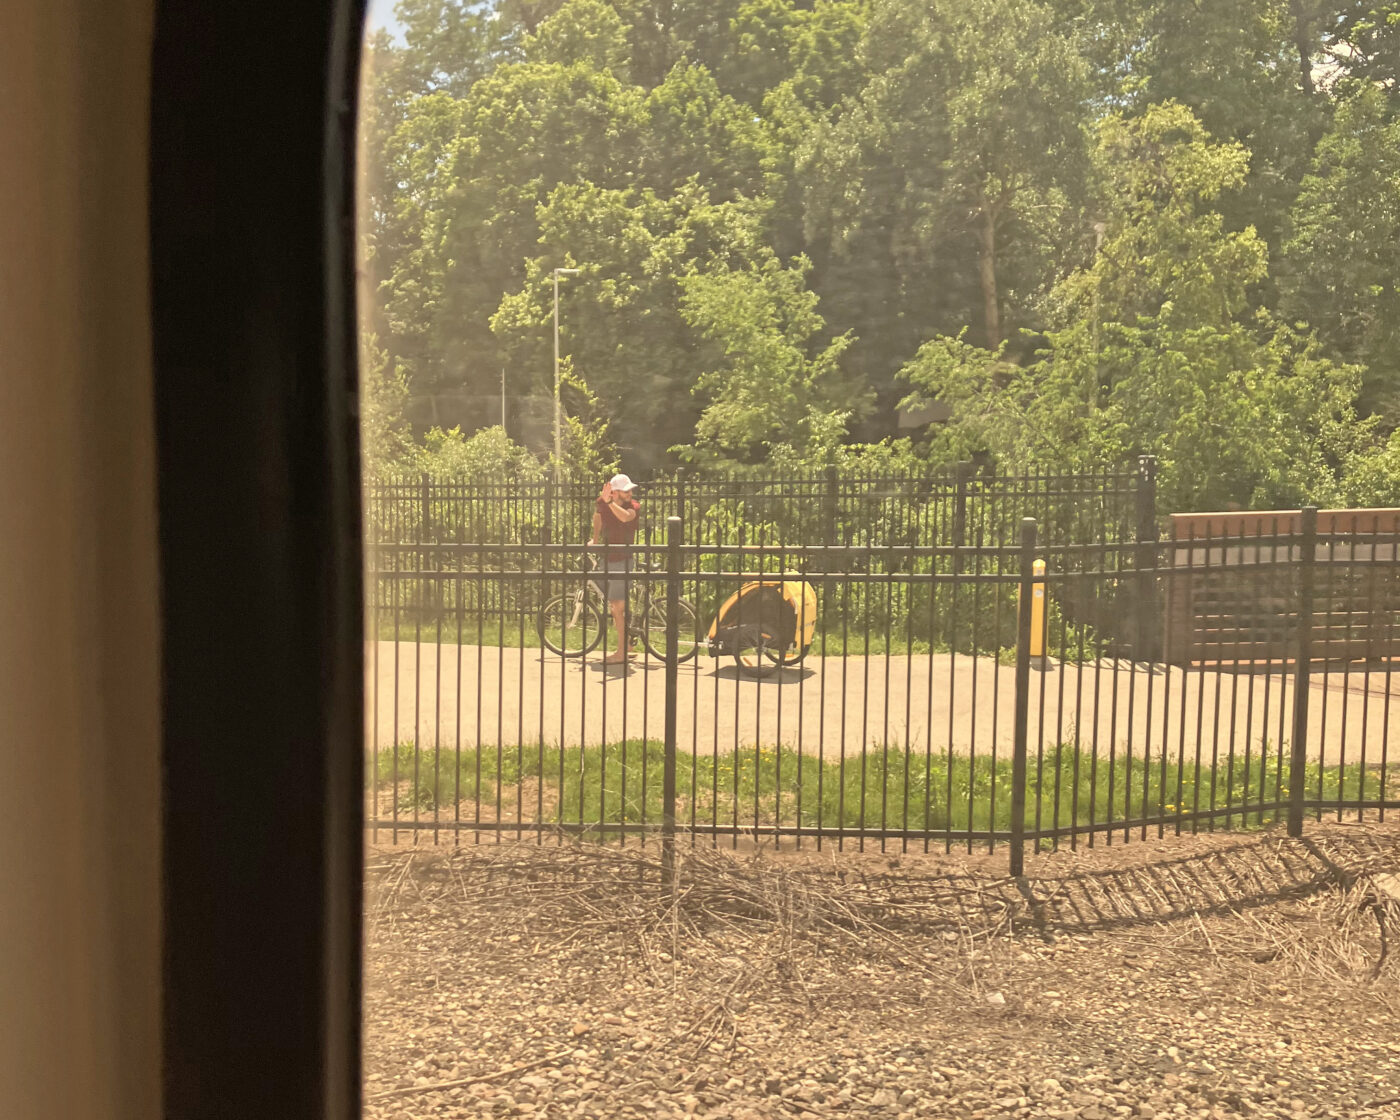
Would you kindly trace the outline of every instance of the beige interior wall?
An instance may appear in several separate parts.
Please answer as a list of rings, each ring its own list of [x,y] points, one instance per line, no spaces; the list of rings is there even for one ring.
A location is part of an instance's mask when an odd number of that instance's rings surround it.
[[[145,175],[152,0],[7,0],[0,42],[0,1117],[30,1120],[149,1120],[160,1116],[158,623]]]

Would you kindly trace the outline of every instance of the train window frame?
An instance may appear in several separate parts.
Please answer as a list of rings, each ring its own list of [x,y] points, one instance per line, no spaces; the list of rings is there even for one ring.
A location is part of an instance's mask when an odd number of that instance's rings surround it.
[[[165,1095],[167,1117],[356,1117],[360,1106],[362,811],[358,752],[362,689],[353,170],[359,59],[365,0],[320,0],[292,6],[267,1],[159,0],[151,59],[150,216],[162,613]]]

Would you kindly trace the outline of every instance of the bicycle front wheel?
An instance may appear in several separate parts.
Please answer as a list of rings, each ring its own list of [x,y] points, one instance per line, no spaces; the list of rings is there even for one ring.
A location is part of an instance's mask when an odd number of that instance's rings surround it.
[[[582,656],[592,651],[598,644],[602,635],[603,620],[596,606],[581,592],[557,596],[546,603],[537,616],[537,629],[543,645],[552,652],[567,657]]]
[[[646,608],[642,638],[647,649],[653,657],[664,659],[666,655],[667,625],[667,604],[665,598],[659,597],[651,600]],[[679,600],[677,619],[677,641],[678,663],[686,662],[696,655],[699,643],[697,619],[694,607],[686,600]]]

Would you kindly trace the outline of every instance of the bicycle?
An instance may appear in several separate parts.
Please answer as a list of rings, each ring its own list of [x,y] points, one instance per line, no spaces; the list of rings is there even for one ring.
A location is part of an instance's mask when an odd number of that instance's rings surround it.
[[[594,650],[600,642],[609,612],[599,578],[597,557],[590,556],[590,574],[579,590],[554,596],[540,610],[536,619],[537,632],[545,648],[563,657],[581,657]],[[666,656],[667,600],[663,581],[629,578],[628,629],[630,637],[638,638],[653,657],[662,659]],[[678,604],[678,662],[685,662],[695,657],[700,645],[695,607],[682,598]],[[662,566],[641,564],[642,575],[663,571]]]

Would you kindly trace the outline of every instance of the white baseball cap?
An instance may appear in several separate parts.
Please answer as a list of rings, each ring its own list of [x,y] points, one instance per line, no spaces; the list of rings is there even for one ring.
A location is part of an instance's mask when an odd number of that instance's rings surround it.
[[[612,477],[609,484],[613,490],[629,491],[633,489],[634,485],[631,479],[625,474],[619,473]]]

